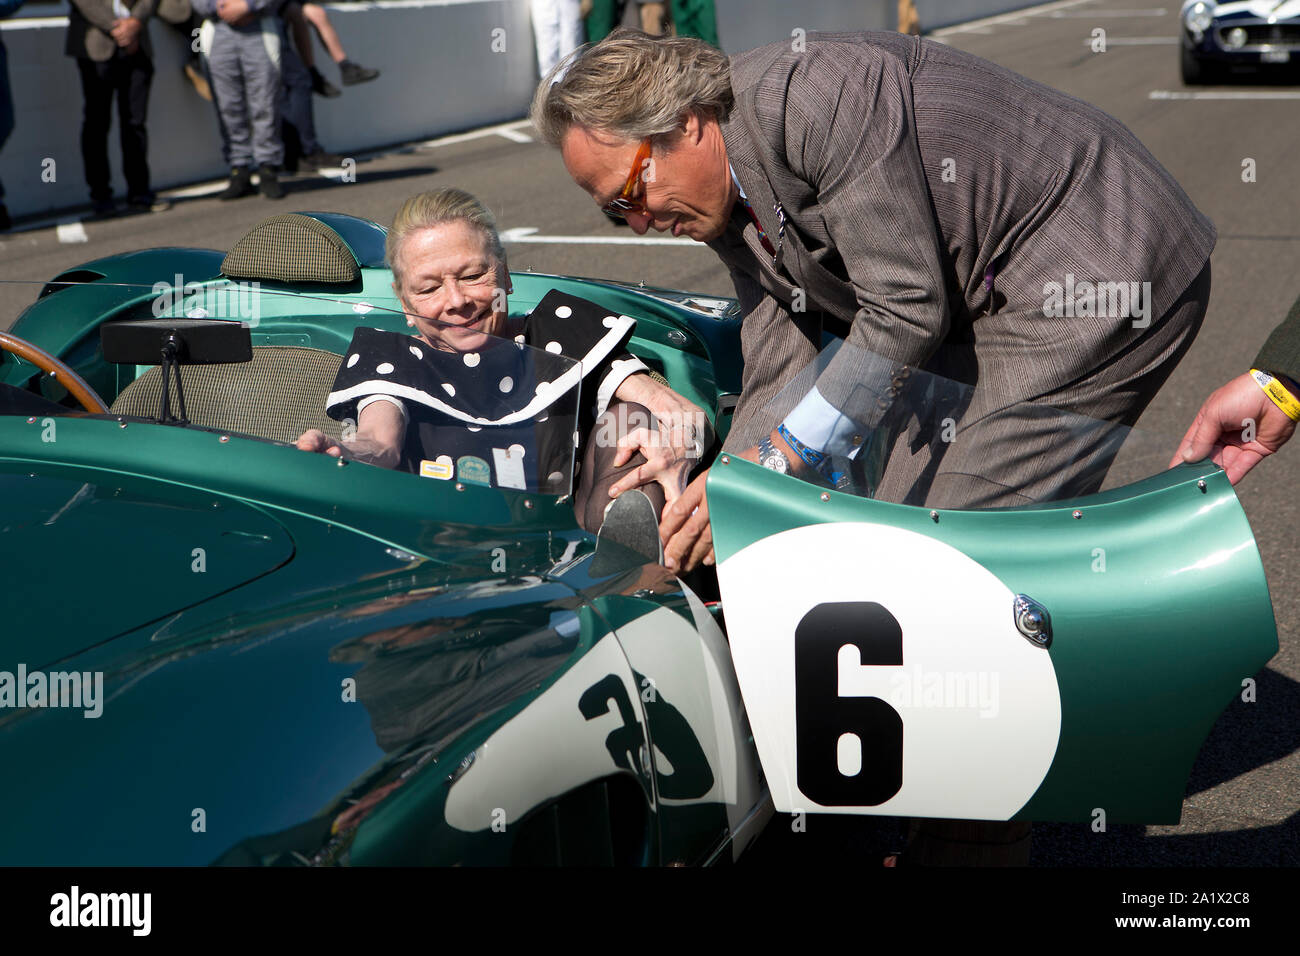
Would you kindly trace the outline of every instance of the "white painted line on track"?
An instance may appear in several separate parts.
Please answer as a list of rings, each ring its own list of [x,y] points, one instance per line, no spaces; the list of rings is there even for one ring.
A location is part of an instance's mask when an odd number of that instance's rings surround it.
[[[57,239],[61,243],[84,243],[89,241],[81,220],[60,222],[56,228]]]
[[[1101,19],[1112,18],[1128,18],[1159,17],[1167,15],[1167,10],[1163,8],[1149,8],[1147,9],[1098,9],[1085,11],[1055,12],[1050,15],[1053,19],[1068,18],[1097,18]]]
[[[532,137],[515,129],[502,129],[497,131],[497,135],[516,143],[531,143],[534,141]]]
[[[1059,1],[1019,10],[1004,14],[952,25],[924,33],[926,37],[935,39],[948,35],[966,33],[991,33],[985,28],[997,25],[1017,26],[1026,24],[1026,18],[1069,8],[1092,2],[1094,0],[1057,0]]]
[[[1149,93],[1150,100],[1293,100],[1300,99],[1300,91],[1182,91],[1154,90]]]
[[[1108,37],[1104,40],[1107,46],[1175,45],[1181,43],[1181,38],[1176,37]],[[1090,46],[1094,41],[1088,37],[1081,42],[1086,46]]]
[[[455,134],[419,142],[411,143],[408,148],[425,149],[473,140],[494,135],[505,135],[510,132],[518,131],[530,125],[530,121],[525,119],[503,124],[482,128],[463,133]]]
[[[159,196],[170,200],[177,199],[198,198],[222,192],[229,183],[225,178],[176,189],[161,191]]]
[[[703,247],[702,243],[688,237],[618,236],[563,236],[537,235],[538,230],[534,227],[517,227],[502,231],[500,235],[501,240],[506,243],[516,243],[596,245],[674,245]]]

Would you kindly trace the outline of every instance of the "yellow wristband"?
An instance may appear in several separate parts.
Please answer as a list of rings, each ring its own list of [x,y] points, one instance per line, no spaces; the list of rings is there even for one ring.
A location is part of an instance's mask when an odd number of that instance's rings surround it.
[[[1300,422],[1300,401],[1273,376],[1257,369],[1251,369],[1250,374],[1256,382],[1270,399],[1276,405],[1293,421]]]

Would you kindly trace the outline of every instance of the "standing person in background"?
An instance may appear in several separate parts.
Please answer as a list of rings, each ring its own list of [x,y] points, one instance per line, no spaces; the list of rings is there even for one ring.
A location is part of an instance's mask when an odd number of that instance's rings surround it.
[[[0,37],[0,149],[2,149],[8,137],[12,133],[14,126],[14,110],[10,88],[7,65],[7,55],[2,37]],[[0,181],[0,232],[8,230],[12,223],[5,203],[3,183]],[[6,19],[19,9],[25,0],[0,0],[0,19]]]
[[[281,58],[282,87],[281,91],[282,133],[285,149],[284,170],[296,173],[300,166],[310,170],[340,166],[342,157],[325,152],[316,136],[312,96],[314,85],[313,77],[299,55],[302,51],[303,35],[295,31],[295,43],[283,46]],[[300,22],[304,6],[293,0],[289,0],[283,8],[284,20],[291,25],[296,21]],[[310,35],[306,39],[306,49],[310,53]],[[300,47],[295,53],[294,45]]]
[[[531,14],[537,49],[540,76],[546,76],[556,63],[584,43],[583,17],[580,0],[531,0]]]
[[[134,211],[160,211],[170,204],[158,202],[151,187],[147,156],[146,118],[149,92],[154,72],[146,23],[154,12],[156,0],[138,0],[128,9],[125,0],[72,0],[64,52],[77,60],[84,100],[80,145],[95,216],[115,215],[107,142],[112,116],[112,98],[117,97],[123,169],[128,188],[127,206]]]
[[[204,28],[212,90],[225,136],[226,159],[232,170],[228,188],[219,195],[222,200],[236,199],[254,192],[251,180],[253,163],[258,165],[259,189],[266,198],[281,199],[285,195],[277,176],[285,155],[281,133],[281,54],[286,39],[278,12],[283,0],[191,0],[196,13],[206,18]]]
[[[715,47],[719,46],[714,0],[671,0],[670,9],[675,35],[700,39]]]
[[[897,16],[898,20],[898,32],[907,35],[920,35],[921,29],[918,15],[913,0],[898,0]]]
[[[315,66],[314,55],[308,23],[315,30],[322,44],[340,69],[342,84],[353,85],[373,80],[379,76],[379,70],[362,66],[348,59],[345,49],[324,8],[318,4],[308,2],[295,11],[286,10],[286,18],[290,25],[298,52],[310,75],[312,91],[327,98],[334,98],[341,95],[341,91],[324,78]]]
[[[589,42],[595,43],[601,40],[621,24],[626,10],[627,0],[583,0],[584,17],[586,24],[586,34]],[[665,27],[665,4],[660,0],[636,0],[639,7],[640,25],[644,32],[654,35],[663,34]]]

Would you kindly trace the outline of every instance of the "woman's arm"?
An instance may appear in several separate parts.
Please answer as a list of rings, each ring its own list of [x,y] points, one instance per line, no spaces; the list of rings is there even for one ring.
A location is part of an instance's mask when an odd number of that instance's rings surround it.
[[[396,468],[400,463],[407,422],[404,409],[387,399],[377,399],[364,406],[359,415],[356,432],[352,438],[345,437],[342,445],[318,429],[310,429],[297,439],[296,446],[301,450],[360,460],[386,468]]]

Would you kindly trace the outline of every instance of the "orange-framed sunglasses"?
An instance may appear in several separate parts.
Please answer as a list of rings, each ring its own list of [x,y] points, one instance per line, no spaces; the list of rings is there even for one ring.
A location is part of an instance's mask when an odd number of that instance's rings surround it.
[[[646,213],[646,209],[643,198],[632,198],[637,191],[638,184],[642,179],[642,175],[645,164],[651,155],[651,140],[647,137],[641,143],[635,156],[634,163],[620,195],[608,202],[603,208],[605,212],[625,218],[626,213]]]

